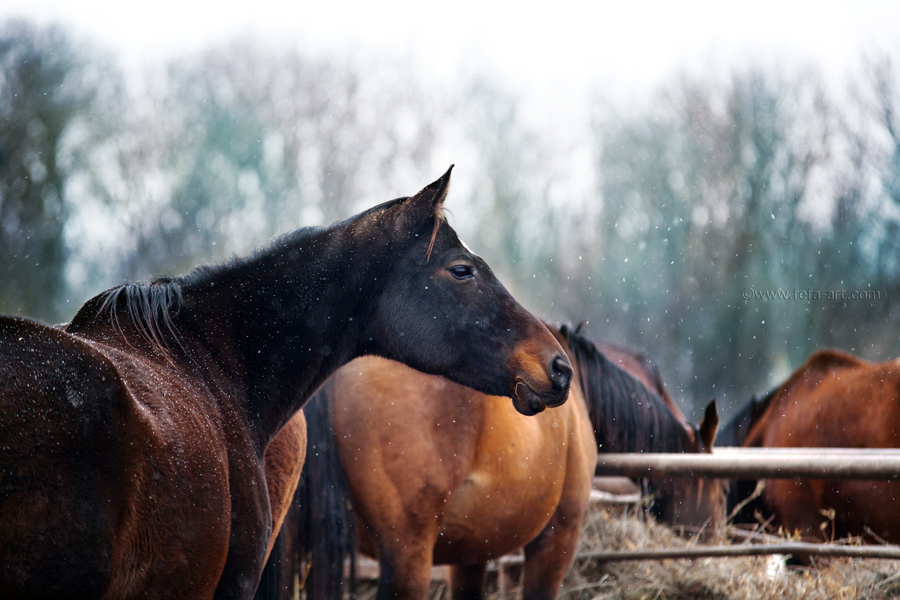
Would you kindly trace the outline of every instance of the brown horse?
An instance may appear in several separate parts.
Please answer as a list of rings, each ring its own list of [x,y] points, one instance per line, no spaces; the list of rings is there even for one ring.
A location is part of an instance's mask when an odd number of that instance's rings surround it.
[[[354,555],[353,519],[357,519],[361,551],[378,559],[381,567],[378,598],[424,598],[433,564],[452,564],[453,598],[481,598],[486,561],[525,547],[524,599],[554,598],[574,558],[583,514],[587,506],[598,452],[637,451],[695,452],[711,448],[717,422],[712,404],[698,438],[675,417],[659,397],[605,357],[592,343],[568,327],[553,330],[566,349],[577,375],[567,404],[528,419],[512,410],[508,402],[383,359],[362,357],[336,372],[304,410],[310,425],[309,451],[300,490],[286,525],[287,536],[301,559],[309,552],[311,569],[305,588],[312,599],[341,597],[344,559]],[[708,482],[691,481],[679,490],[652,487],[660,514],[671,521],[694,525],[714,524],[725,515],[723,490]],[[355,514],[346,512],[349,498]]]
[[[449,180],[449,172],[414,196],[390,201],[330,227],[297,230],[250,256],[179,277],[117,287],[88,301],[64,330],[9,316],[0,322],[0,598],[250,598],[256,588],[270,542],[273,508],[290,496],[302,449],[284,461],[263,458],[266,447],[323,381],[349,360],[365,354],[385,356],[492,394],[511,396],[516,409],[529,416],[566,401],[572,370],[559,342],[509,295],[482,260],[467,250],[441,216]],[[280,481],[267,482],[264,463],[283,474]],[[300,440],[303,424],[294,422],[289,437]]]
[[[838,350],[823,350],[815,353],[782,384],[760,398],[752,398],[724,428],[728,431],[723,443],[748,447],[771,447],[900,448],[900,360],[872,363]],[[891,543],[900,543],[900,511],[896,500],[900,497],[900,482],[862,481],[782,480],[767,480],[757,508],[765,517],[774,516],[774,523],[807,537],[821,539],[852,535],[865,536],[868,532]],[[737,496],[729,498],[732,505],[746,498],[757,482],[745,482]],[[833,510],[833,528],[829,514]]]

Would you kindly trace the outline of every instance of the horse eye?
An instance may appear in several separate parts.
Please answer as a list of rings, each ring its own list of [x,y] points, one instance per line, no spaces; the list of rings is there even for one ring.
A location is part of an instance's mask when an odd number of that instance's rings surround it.
[[[457,265],[448,269],[455,279],[461,280],[468,279],[474,277],[474,274],[471,268],[467,265]]]

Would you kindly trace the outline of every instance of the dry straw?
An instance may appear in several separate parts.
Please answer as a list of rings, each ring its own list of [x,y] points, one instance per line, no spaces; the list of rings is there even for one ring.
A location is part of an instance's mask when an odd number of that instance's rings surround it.
[[[559,598],[563,600],[822,600],[878,600],[900,597],[900,561],[877,559],[819,559],[818,568],[785,567],[785,556],[743,557],[631,561],[600,563],[593,560],[577,560],[564,582]],[[678,535],[668,528],[657,524],[641,510],[609,510],[596,504],[590,508],[583,524],[580,552],[587,553],[605,550],[627,550],[687,547],[698,542]],[[508,578],[504,586],[505,594],[500,594],[496,570],[489,573],[488,600],[522,599],[517,567],[507,567]],[[429,600],[451,600],[446,581],[435,580],[430,587]],[[357,600],[373,600],[376,594],[375,581],[361,582],[357,587]],[[726,543],[721,539],[703,543]]]

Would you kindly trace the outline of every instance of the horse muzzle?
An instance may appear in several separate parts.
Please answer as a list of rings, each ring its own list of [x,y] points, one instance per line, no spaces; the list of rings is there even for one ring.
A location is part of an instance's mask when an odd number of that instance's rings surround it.
[[[567,400],[573,371],[568,359],[564,354],[557,354],[550,360],[546,373],[549,384],[545,390],[540,391],[521,378],[516,378],[512,395],[513,404],[517,411],[526,416],[532,416],[548,408],[552,408],[562,404]]]

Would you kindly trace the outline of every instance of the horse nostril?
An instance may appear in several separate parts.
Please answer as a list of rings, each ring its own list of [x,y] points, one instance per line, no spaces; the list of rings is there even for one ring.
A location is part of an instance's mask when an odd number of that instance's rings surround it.
[[[559,388],[563,388],[568,387],[571,381],[573,372],[570,364],[566,357],[562,355],[557,355],[552,361],[550,367],[550,378],[554,385]]]

